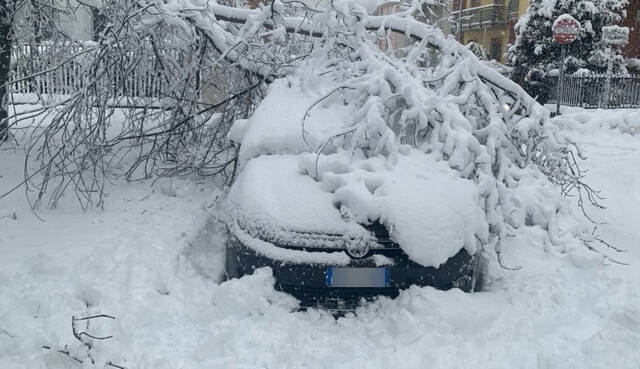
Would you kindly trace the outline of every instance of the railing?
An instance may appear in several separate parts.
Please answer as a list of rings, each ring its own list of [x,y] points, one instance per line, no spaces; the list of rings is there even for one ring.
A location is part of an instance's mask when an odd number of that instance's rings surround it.
[[[524,1],[522,0],[509,0],[508,2],[508,6],[507,11],[509,21],[510,20],[517,20],[519,17],[519,13],[518,15],[519,9],[519,1]]]
[[[58,46],[54,51],[50,45],[42,44],[34,47],[29,45],[18,45],[12,50],[11,65],[10,92],[17,95],[17,103],[39,101],[43,95],[48,97],[73,94],[92,83],[95,77],[90,69],[93,60],[90,52],[75,58],[69,58],[73,55],[81,53],[92,45],[72,45],[62,48]],[[141,48],[127,59],[131,61],[129,66],[123,66],[129,69],[124,73],[127,77],[123,79],[122,66],[114,66],[103,71],[109,77],[100,79],[99,83],[105,85],[99,87],[106,89],[112,96],[156,98],[160,96],[164,83],[154,71],[155,58],[145,48]]]
[[[490,4],[471,8],[463,9],[462,13],[462,17],[460,20],[462,30],[466,30],[482,28],[490,26],[503,25],[507,22],[507,11],[504,5],[500,4]],[[457,18],[459,17],[461,11],[451,13]]]
[[[632,76],[626,76],[616,75],[612,77],[608,97],[606,93],[607,76],[603,74],[592,74],[581,76],[565,76],[562,90],[560,94],[560,103],[569,106],[588,108],[640,108],[640,75]],[[549,102],[557,103],[557,89],[558,76],[546,76],[546,84],[550,90],[550,97]]]

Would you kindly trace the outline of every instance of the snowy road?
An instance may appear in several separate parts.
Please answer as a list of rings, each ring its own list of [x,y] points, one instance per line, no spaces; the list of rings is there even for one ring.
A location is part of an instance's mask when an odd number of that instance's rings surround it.
[[[594,254],[581,252],[564,254],[537,243],[534,231],[528,239],[512,239],[505,249],[505,263],[523,266],[519,271],[496,270],[488,291],[475,294],[412,287],[395,300],[383,299],[337,321],[323,311],[295,312],[296,300],[274,290],[268,269],[234,282],[218,283],[222,267],[222,242],[219,225],[207,219],[216,191],[184,182],[159,182],[149,194],[148,184],[111,185],[105,211],[80,212],[71,197],[56,211],[42,210],[43,223],[31,214],[20,192],[0,201],[0,368],[73,368],[82,366],[65,354],[42,348],[66,349],[88,367],[104,368],[106,361],[128,368],[422,368],[637,368],[640,361],[640,267],[640,110],[618,114],[570,112],[585,123],[571,128],[571,136],[582,145],[587,158],[587,181],[606,194],[605,209],[592,215],[608,223],[599,227],[602,237],[628,252],[607,254],[631,266],[604,263]],[[90,352],[72,336],[71,317],[110,313],[117,320],[92,321],[86,331],[96,335],[114,335],[111,339],[95,342]],[[0,151],[0,193],[21,177],[21,153],[5,150]],[[611,130],[607,121],[615,119],[624,123]],[[89,365],[89,353],[96,363]]]

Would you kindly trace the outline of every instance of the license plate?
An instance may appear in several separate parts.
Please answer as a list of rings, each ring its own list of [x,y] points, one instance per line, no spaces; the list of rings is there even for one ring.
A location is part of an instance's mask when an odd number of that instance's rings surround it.
[[[326,271],[326,282],[328,287],[389,287],[389,268],[378,268],[374,267],[358,268],[336,267],[329,267]]]

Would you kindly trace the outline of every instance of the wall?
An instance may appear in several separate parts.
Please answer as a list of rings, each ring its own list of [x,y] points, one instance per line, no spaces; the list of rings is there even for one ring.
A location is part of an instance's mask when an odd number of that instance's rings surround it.
[[[481,45],[485,48],[488,54],[491,55],[491,43],[492,39],[500,38],[500,46],[499,57],[496,59],[503,64],[505,61],[505,54],[507,50],[508,44],[514,40],[515,36],[513,28],[517,19],[513,18],[503,25],[482,28],[463,31],[463,44],[473,41]],[[526,11],[528,4],[528,0],[504,0],[504,5],[507,10],[512,6],[517,12],[518,17]],[[492,0],[465,0],[464,7],[467,9],[473,6],[474,7],[488,5],[496,3],[500,3],[500,0],[496,1]],[[516,1],[516,4],[512,4],[511,1]]]
[[[506,46],[508,35],[506,28],[502,27],[491,27],[482,29],[470,30],[464,31],[463,40],[463,45],[473,41],[479,44],[490,54],[491,50],[491,40],[493,39],[500,38],[500,54],[498,61],[503,62],[503,55],[506,50]]]
[[[623,53],[628,58],[640,58],[640,0],[630,0],[627,8],[627,17],[622,23],[622,25],[627,27],[630,29],[629,40],[629,44],[623,48]]]
[[[60,6],[69,8],[68,14],[61,14],[58,23],[61,31],[72,39],[83,41],[88,41],[93,39],[93,16],[90,8],[80,4],[75,0],[57,0]]]

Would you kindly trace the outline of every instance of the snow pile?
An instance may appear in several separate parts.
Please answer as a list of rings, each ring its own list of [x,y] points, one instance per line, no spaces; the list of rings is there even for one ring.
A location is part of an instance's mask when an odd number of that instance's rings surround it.
[[[298,167],[298,157],[293,155],[270,155],[256,158],[248,163],[232,188],[229,194],[229,199],[238,206],[242,215],[261,223],[269,223],[276,222],[285,229],[295,232],[305,232],[339,234],[357,231],[360,227],[353,223],[344,221],[339,212],[331,203],[330,195],[321,190],[320,185],[311,178],[299,172]]]
[[[348,115],[348,110],[344,107],[334,105],[329,109],[315,100],[323,95],[314,96],[308,93],[301,92],[299,86],[294,86],[290,80],[278,80],[271,85],[266,96],[247,123],[248,127],[246,132],[241,138],[242,143],[239,155],[240,161],[244,162],[250,158],[263,154],[293,154],[305,152],[320,145],[341,131]],[[233,130],[237,130],[238,123],[234,123]]]
[[[617,130],[622,133],[633,135],[640,135],[640,119],[637,118],[640,114],[640,109],[626,109],[606,110],[602,109],[588,110],[580,108],[563,107],[563,111],[562,115],[555,118],[553,121],[561,127],[575,129],[581,131],[592,131],[604,128],[609,129]]]
[[[371,237],[367,231],[355,222],[343,218],[332,202],[331,195],[323,191],[318,183],[308,176],[299,172],[299,157],[292,155],[264,155],[249,161],[229,193],[228,200],[228,211],[232,219],[230,223],[235,234],[245,240],[249,239],[245,234],[276,244],[303,247],[344,248],[347,242],[368,241]],[[275,246],[270,248],[264,243],[251,243],[247,246],[252,246],[263,253],[275,256]],[[343,264],[344,258],[336,260]],[[325,263],[336,258],[322,261]]]
[[[391,229],[391,238],[399,244],[411,259],[423,265],[437,267],[464,247],[473,255],[476,251],[476,235],[487,237],[488,229],[479,201],[476,187],[472,181],[462,179],[442,161],[437,161],[430,155],[407,148],[406,152],[395,157],[395,163],[379,156],[357,161],[345,168],[345,158],[340,154],[318,157],[308,154],[303,162],[306,173],[313,173],[320,182],[324,190],[333,193],[332,201],[348,217],[364,224],[377,220]]]

